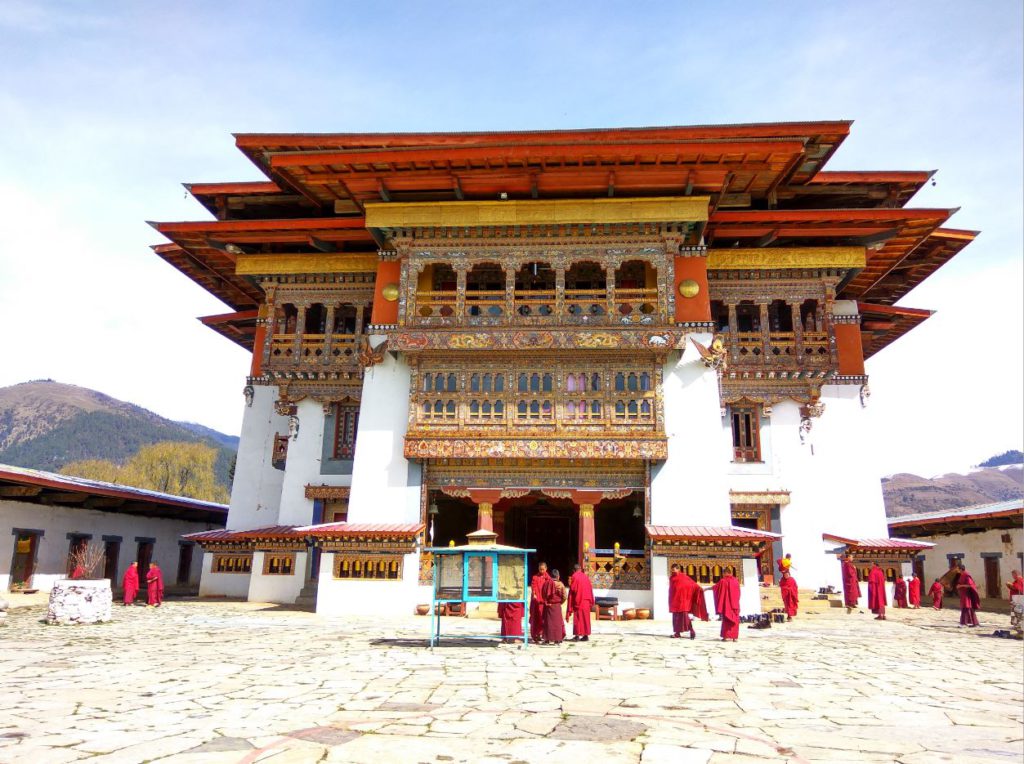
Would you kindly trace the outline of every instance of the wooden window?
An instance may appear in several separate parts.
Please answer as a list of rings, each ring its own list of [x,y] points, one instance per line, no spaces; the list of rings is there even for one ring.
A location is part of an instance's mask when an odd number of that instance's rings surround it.
[[[375,580],[398,580],[402,579],[403,559],[400,555],[377,556],[365,555],[347,555],[335,554],[333,576],[338,579]]]
[[[349,403],[335,404],[335,425],[333,459],[353,459],[358,427],[359,405]]]
[[[755,462],[761,462],[761,455],[759,431],[760,425],[760,406],[750,406],[748,407],[732,407],[730,411],[734,454],[733,461],[738,463]]]
[[[267,552],[264,556],[263,575],[282,575],[289,576],[294,574],[295,564],[295,553],[273,553]]]
[[[214,554],[211,570],[213,573],[232,574],[247,574],[251,573],[252,553],[240,553],[234,554],[222,553]]]

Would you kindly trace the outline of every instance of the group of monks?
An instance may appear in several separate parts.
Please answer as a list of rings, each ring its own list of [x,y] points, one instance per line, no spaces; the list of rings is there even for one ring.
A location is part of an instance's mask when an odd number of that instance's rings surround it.
[[[705,589],[691,577],[682,570],[678,564],[672,564],[669,580],[669,610],[672,616],[672,638],[680,638],[685,631],[691,640],[697,637],[692,619],[709,620],[704,594]],[[735,642],[739,636],[740,602],[740,591],[739,582],[727,568],[720,579],[710,590],[712,591],[715,611],[721,621],[720,637],[722,641],[730,640]]]
[[[147,593],[147,605],[157,607],[163,602],[164,586],[162,571],[156,563],[151,563],[146,573]],[[140,583],[137,562],[133,561],[125,572],[122,582],[123,592],[123,606],[133,605],[140,588]]]
[[[590,580],[579,564],[574,565],[567,588],[561,580],[560,572],[555,568],[549,572],[546,563],[540,562],[537,573],[531,578],[530,623],[530,638],[534,643],[555,645],[564,641],[566,637],[565,623],[572,620],[573,626],[573,641],[589,641],[591,630],[590,619],[595,600]],[[501,636],[503,642],[515,642],[517,637],[523,637],[522,625],[523,605],[517,602],[499,603],[498,612],[501,622]],[[567,604],[563,621],[562,604]]]
[[[595,602],[591,581],[578,564],[574,565],[568,588],[562,583],[558,569],[550,571],[542,561],[531,580],[530,621],[530,639],[538,644],[559,644],[566,638],[565,623],[573,620],[573,641],[588,641],[591,633],[591,615]],[[684,572],[678,564],[672,564],[669,580],[668,602],[672,620],[672,638],[680,638],[684,632],[695,640],[694,619],[709,620],[704,594],[705,588]],[[720,637],[722,641],[737,641],[740,621],[740,586],[730,569],[726,569],[718,582],[707,589],[713,593],[714,608],[721,621]],[[961,602],[961,626],[978,626],[976,611],[980,608],[980,598],[975,581],[961,563],[956,586]],[[502,602],[498,604],[502,642],[514,642],[523,637],[522,622],[524,608],[521,602]],[[886,620],[885,610],[887,603],[885,571],[874,561],[868,577],[868,606],[878,620]],[[780,591],[788,621],[797,614],[799,604],[797,583],[793,577],[791,555],[778,562],[780,576]],[[912,575],[906,582],[901,574],[894,584],[893,605],[898,608],[919,608],[921,604],[921,580]],[[845,605],[849,614],[858,605],[860,596],[858,572],[848,553],[842,560],[842,575]],[[929,591],[934,609],[941,609],[944,586],[937,578]],[[1024,579],[1019,571],[1013,570],[1013,582],[1007,584],[1010,596],[1017,594],[1024,595]],[[134,562],[125,579],[125,604],[129,604],[128,575],[136,570]],[[159,580],[159,595],[162,600],[162,575]],[[139,587],[136,572],[133,596]],[[563,623],[562,606],[568,602],[566,609]],[[154,604],[152,589],[150,589],[150,604]]]
[[[961,608],[960,626],[978,627],[977,611],[980,607],[980,595],[975,581],[961,562],[957,567],[957,574],[955,587],[959,595]],[[886,575],[877,562],[873,562],[868,577],[868,607],[875,615],[876,620],[886,620],[885,610],[887,605],[885,587]],[[921,608],[921,580],[912,575],[906,582],[901,574],[896,578],[893,595],[893,605],[898,608]],[[842,575],[845,605],[848,613],[858,606],[860,595],[857,570],[848,553],[842,559]],[[945,590],[941,580],[936,578],[927,593],[932,597],[932,609],[941,610]],[[1012,573],[1013,581],[1007,584],[1011,598],[1014,594],[1024,594],[1024,577],[1015,569]]]

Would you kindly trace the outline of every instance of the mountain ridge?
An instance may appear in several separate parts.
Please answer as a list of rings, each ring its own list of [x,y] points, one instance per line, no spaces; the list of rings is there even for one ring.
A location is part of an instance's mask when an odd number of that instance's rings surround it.
[[[121,463],[135,455],[142,446],[162,441],[201,442],[217,449],[216,474],[219,483],[229,488],[231,468],[237,448],[238,438],[195,423],[180,423],[165,418],[147,409],[88,388],[47,380],[35,380],[0,388],[0,463],[55,472],[71,462],[93,459],[101,459]]]

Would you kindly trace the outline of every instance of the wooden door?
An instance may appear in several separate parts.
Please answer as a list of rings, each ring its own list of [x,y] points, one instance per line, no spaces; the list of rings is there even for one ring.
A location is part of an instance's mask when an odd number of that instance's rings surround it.
[[[139,542],[137,555],[138,571],[140,585],[145,586],[146,576],[152,559],[153,547],[153,542]]]
[[[116,541],[106,541],[104,551],[104,577],[110,580],[112,586],[116,586],[118,583],[117,579],[120,542]]]
[[[1000,598],[1001,594],[1000,582],[999,559],[991,557],[984,558],[985,594],[986,598]]]
[[[20,533],[15,536],[15,552],[12,559],[11,574],[11,584],[22,583],[29,587],[34,571],[34,566],[36,558],[39,536],[33,533]]]
[[[912,565],[915,577],[917,577],[920,582],[922,594],[930,588],[930,584],[926,584],[924,570],[924,559],[914,559]]]
[[[193,544],[182,544],[179,548],[179,557],[176,581],[179,584],[188,584],[189,580],[192,558]]]

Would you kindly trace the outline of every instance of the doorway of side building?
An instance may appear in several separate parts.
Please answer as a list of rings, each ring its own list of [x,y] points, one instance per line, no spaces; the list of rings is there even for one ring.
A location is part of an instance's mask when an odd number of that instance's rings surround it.
[[[731,517],[733,526],[753,530],[772,532],[773,518],[774,513],[776,525],[778,521],[778,507],[771,505],[752,505],[743,504],[732,506]],[[781,542],[777,541],[766,545],[758,560],[759,576],[760,581],[774,581],[775,575],[775,559],[782,556]]]
[[[137,539],[138,544],[136,562],[137,560],[138,574],[141,585],[145,585],[146,578],[152,559],[155,540],[149,539]]]
[[[39,543],[42,532],[38,531],[15,529],[14,536],[14,552],[12,559],[10,578],[11,586],[30,586],[36,563]]]
[[[999,563],[999,558],[991,556],[983,556],[985,586],[985,597],[997,599],[1002,597]]]

